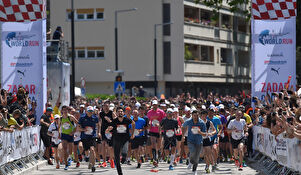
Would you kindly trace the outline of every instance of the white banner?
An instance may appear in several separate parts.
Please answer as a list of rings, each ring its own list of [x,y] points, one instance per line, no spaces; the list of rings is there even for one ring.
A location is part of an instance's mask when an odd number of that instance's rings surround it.
[[[12,133],[6,132],[0,132],[0,165],[19,159],[38,152],[40,149],[40,128],[39,126],[36,126],[32,127],[28,127],[20,131],[21,130],[16,130]]]
[[[41,21],[29,22],[25,23],[13,22],[6,22],[2,23],[2,31],[1,35],[2,39],[1,49],[2,67],[2,88],[3,88],[15,94],[17,91],[19,86],[23,86],[29,92],[29,96],[31,100],[37,102],[37,115],[38,117],[37,124],[39,124],[39,118],[43,113],[44,108],[46,101],[47,92],[46,85],[46,65],[47,67],[46,58],[46,20],[39,20]]]
[[[289,87],[295,87],[296,83],[296,18],[289,18],[291,19],[279,20],[252,20],[252,95],[256,96],[260,99],[263,99],[266,93],[278,92],[285,88],[288,81],[288,77],[291,76]]]
[[[301,171],[301,141],[295,138],[293,139],[284,138],[283,133],[279,135],[276,137],[270,133],[270,129],[261,127],[255,126],[253,128],[253,148],[258,151],[276,161],[280,164],[287,167],[291,168],[296,171]]]

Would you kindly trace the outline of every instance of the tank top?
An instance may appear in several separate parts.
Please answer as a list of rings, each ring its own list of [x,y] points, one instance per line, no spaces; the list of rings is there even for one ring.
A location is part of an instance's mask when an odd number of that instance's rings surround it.
[[[176,134],[177,136],[182,135],[182,129],[181,131],[182,124],[180,120],[180,118],[178,115],[177,120],[178,124],[178,128],[176,132]]]
[[[206,133],[211,133],[212,131],[210,122],[212,121],[208,120],[206,122]],[[202,137],[205,139],[210,139],[211,141],[210,137],[206,136]]]
[[[67,118],[63,118],[62,116],[61,121],[62,134],[66,134],[68,135],[72,133],[74,129],[75,128],[73,124],[70,120],[69,115]]]

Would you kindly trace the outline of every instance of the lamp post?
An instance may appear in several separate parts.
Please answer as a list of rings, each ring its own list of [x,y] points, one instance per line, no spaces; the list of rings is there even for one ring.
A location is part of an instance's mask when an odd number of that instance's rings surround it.
[[[118,32],[117,19],[118,13],[128,12],[132,11],[136,11],[138,9],[136,8],[132,8],[132,9],[116,10],[115,13],[115,71],[118,71]]]
[[[71,40],[72,56],[72,68],[71,85],[70,97],[71,102],[73,102],[75,98],[75,89],[74,91],[75,87],[75,51],[74,30],[74,0],[71,0]]]
[[[154,93],[156,97],[157,95],[157,89],[158,85],[157,76],[157,27],[159,26],[163,26],[173,24],[173,22],[169,22],[167,23],[155,24],[154,27]]]

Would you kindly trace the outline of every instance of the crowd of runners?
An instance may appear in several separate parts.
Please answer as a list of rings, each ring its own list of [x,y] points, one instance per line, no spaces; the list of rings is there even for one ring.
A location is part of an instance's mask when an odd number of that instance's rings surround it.
[[[73,160],[79,168],[82,161],[90,162],[88,167],[93,172],[98,168],[116,168],[119,175],[122,174],[121,164],[133,165],[137,168],[143,168],[143,163],[148,162],[153,165],[153,171],[162,164],[169,164],[169,170],[173,170],[180,164],[184,164],[196,174],[199,162],[204,162],[206,174],[219,169],[219,162],[234,162],[240,172],[246,166],[245,158],[253,154],[252,143],[253,138],[252,129],[253,125],[261,125],[270,129],[276,135],[286,131],[289,138],[300,137],[301,124],[300,119],[300,98],[296,92],[285,90],[282,92],[273,94],[273,98],[268,96],[262,101],[244,94],[235,96],[222,96],[210,93],[206,98],[201,95],[197,98],[191,97],[189,93],[180,95],[175,98],[161,99],[155,97],[138,100],[134,97],[111,100],[102,100],[98,99],[88,100],[84,98],[77,98],[76,102],[69,106],[61,106],[59,99],[53,108],[49,101],[46,105],[46,110],[40,120],[41,129],[40,135],[45,147],[44,157],[50,165],[56,164],[57,169],[63,168],[67,171]],[[251,106],[252,101],[255,105],[253,110]]]

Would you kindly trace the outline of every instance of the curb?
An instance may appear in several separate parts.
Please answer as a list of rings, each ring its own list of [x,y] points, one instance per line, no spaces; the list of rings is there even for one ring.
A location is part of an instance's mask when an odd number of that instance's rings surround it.
[[[47,165],[47,160],[42,160],[44,161],[39,161],[37,164],[32,166],[27,169],[25,169],[20,172],[14,173],[17,175],[27,175],[32,174],[33,171],[39,170],[39,168],[44,167]]]

